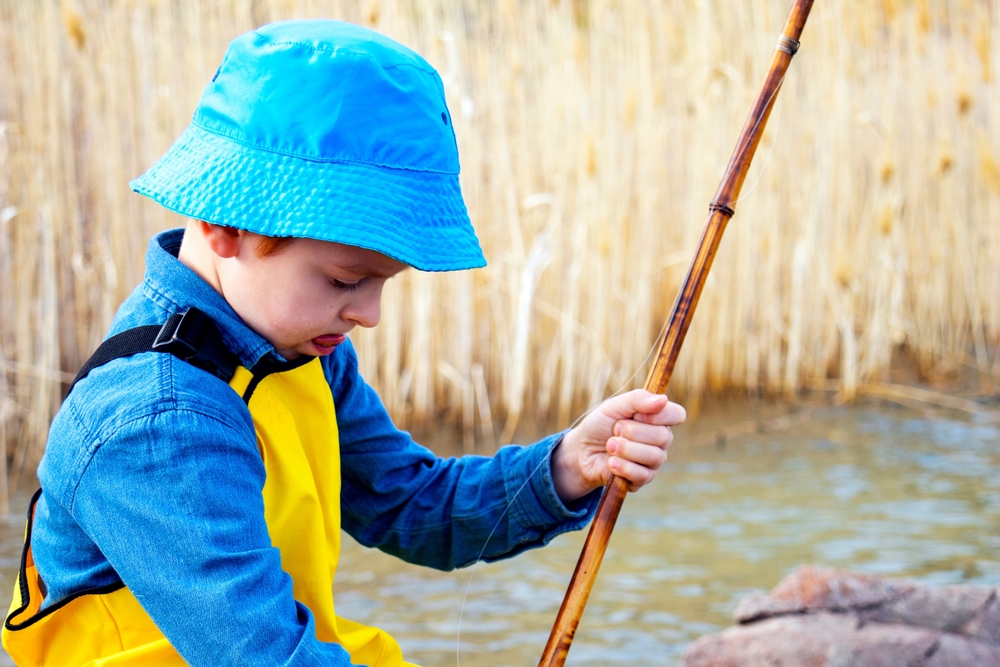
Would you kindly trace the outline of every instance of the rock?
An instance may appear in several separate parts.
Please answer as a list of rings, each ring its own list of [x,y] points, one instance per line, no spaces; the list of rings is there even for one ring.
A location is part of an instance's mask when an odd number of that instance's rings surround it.
[[[749,595],[738,604],[734,617],[740,624],[781,614],[829,610],[836,611],[871,607],[899,598],[917,588],[914,583],[891,580],[871,575],[814,566],[800,566],[768,594],[757,593]]]
[[[981,643],[957,635],[943,634],[936,649],[923,664],[922,667],[995,667],[1000,666],[1000,647]]]
[[[998,589],[974,586],[925,587],[917,583],[821,567],[802,566],[779,583],[771,592],[749,595],[740,602],[734,615],[740,625],[696,640],[683,654],[682,667],[1000,667],[1000,598]]]
[[[781,614],[796,613],[826,609],[833,611],[870,607],[900,598],[916,588],[916,584],[842,570],[812,565],[803,565],[786,577],[769,593],[753,593],[741,600],[734,615],[737,621],[744,623]]]
[[[901,665],[920,665],[925,655],[937,642],[936,632],[894,625],[859,625],[857,619],[845,614],[819,612],[815,614],[778,617],[743,626],[728,629],[718,634],[702,637],[689,647],[683,658],[683,667],[895,667]]]
[[[866,624],[860,625],[844,644],[830,646],[827,666],[832,667],[896,667],[920,665],[933,650],[938,640],[938,633],[920,628],[914,628],[902,625]]]
[[[958,632],[984,610],[993,597],[993,590],[983,587],[963,586],[946,586],[938,588],[916,588],[901,598],[859,613],[865,621],[884,623],[896,623],[951,632]]]
[[[988,643],[1000,644],[1000,597],[995,590],[994,595],[981,613],[974,617],[961,629],[961,633]]]

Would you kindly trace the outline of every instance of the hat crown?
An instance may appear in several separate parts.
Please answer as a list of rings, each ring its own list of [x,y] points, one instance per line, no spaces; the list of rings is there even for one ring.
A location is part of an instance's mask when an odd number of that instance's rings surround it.
[[[421,270],[447,271],[486,266],[461,193],[457,147],[440,77],[422,57],[386,37],[357,26],[329,20],[273,23],[233,40],[215,77],[204,93],[190,126],[148,171],[130,183],[133,190],[186,217],[271,236],[318,239],[375,250]]]
[[[449,174],[459,173],[457,145],[445,101],[443,85],[435,70],[419,55],[387,37],[355,25],[332,20],[275,22],[233,40],[214,79],[207,87],[194,114],[193,123],[211,132],[265,151],[321,162],[356,162],[382,167]]]

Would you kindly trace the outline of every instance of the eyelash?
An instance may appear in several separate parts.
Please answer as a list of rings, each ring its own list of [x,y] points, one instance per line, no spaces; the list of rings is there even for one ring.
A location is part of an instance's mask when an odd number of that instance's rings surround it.
[[[330,278],[330,283],[337,289],[350,292],[357,291],[361,285],[361,281],[354,283],[346,283],[342,281],[338,280],[334,278]]]

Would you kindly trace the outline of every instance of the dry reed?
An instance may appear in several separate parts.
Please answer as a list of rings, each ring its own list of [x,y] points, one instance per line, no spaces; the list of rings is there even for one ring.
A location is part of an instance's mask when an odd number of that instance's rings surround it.
[[[127,181],[147,168],[179,135],[231,37],[267,21],[327,15],[374,27],[423,53],[442,72],[459,137],[465,195],[491,266],[456,275],[407,274],[387,290],[381,326],[355,335],[363,372],[403,426],[416,427],[443,420],[462,425],[467,452],[493,446],[495,416],[508,440],[520,422],[556,417],[563,425],[579,410],[637,374],[672,301],[787,7],[762,0],[623,2],[604,0],[405,1],[237,0],[166,2],[3,0],[0,10],[0,434],[7,446],[13,483],[36,463],[65,379],[98,343],[117,305],[141,278],[143,252],[151,234],[184,221],[128,191]],[[817,4],[716,263],[670,390],[692,402],[707,391],[729,388],[788,393],[834,380],[846,397],[885,377],[895,352],[909,351],[923,370],[947,361],[1000,377],[1000,83],[1000,14],[989,0],[848,1]]]

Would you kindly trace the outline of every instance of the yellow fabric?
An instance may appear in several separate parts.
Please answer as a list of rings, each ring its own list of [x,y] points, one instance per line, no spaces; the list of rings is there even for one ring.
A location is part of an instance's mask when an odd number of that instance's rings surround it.
[[[267,475],[263,493],[266,520],[272,543],[281,552],[283,569],[292,577],[294,598],[309,608],[315,617],[317,639],[340,644],[350,653],[353,663],[373,667],[416,667],[404,661],[398,643],[384,631],[340,618],[335,613],[332,590],[340,549],[340,464],[338,432],[334,405],[318,358],[292,370],[266,376],[255,389],[249,405]],[[3,630],[3,645],[19,667],[170,667],[186,665],[127,588],[110,593],[83,596],[18,631]],[[12,621],[21,623],[37,612],[42,598],[29,548],[25,571],[29,590],[29,606]],[[229,385],[242,396],[253,377],[247,369],[239,368]],[[9,615],[22,605],[20,586],[16,584]]]

